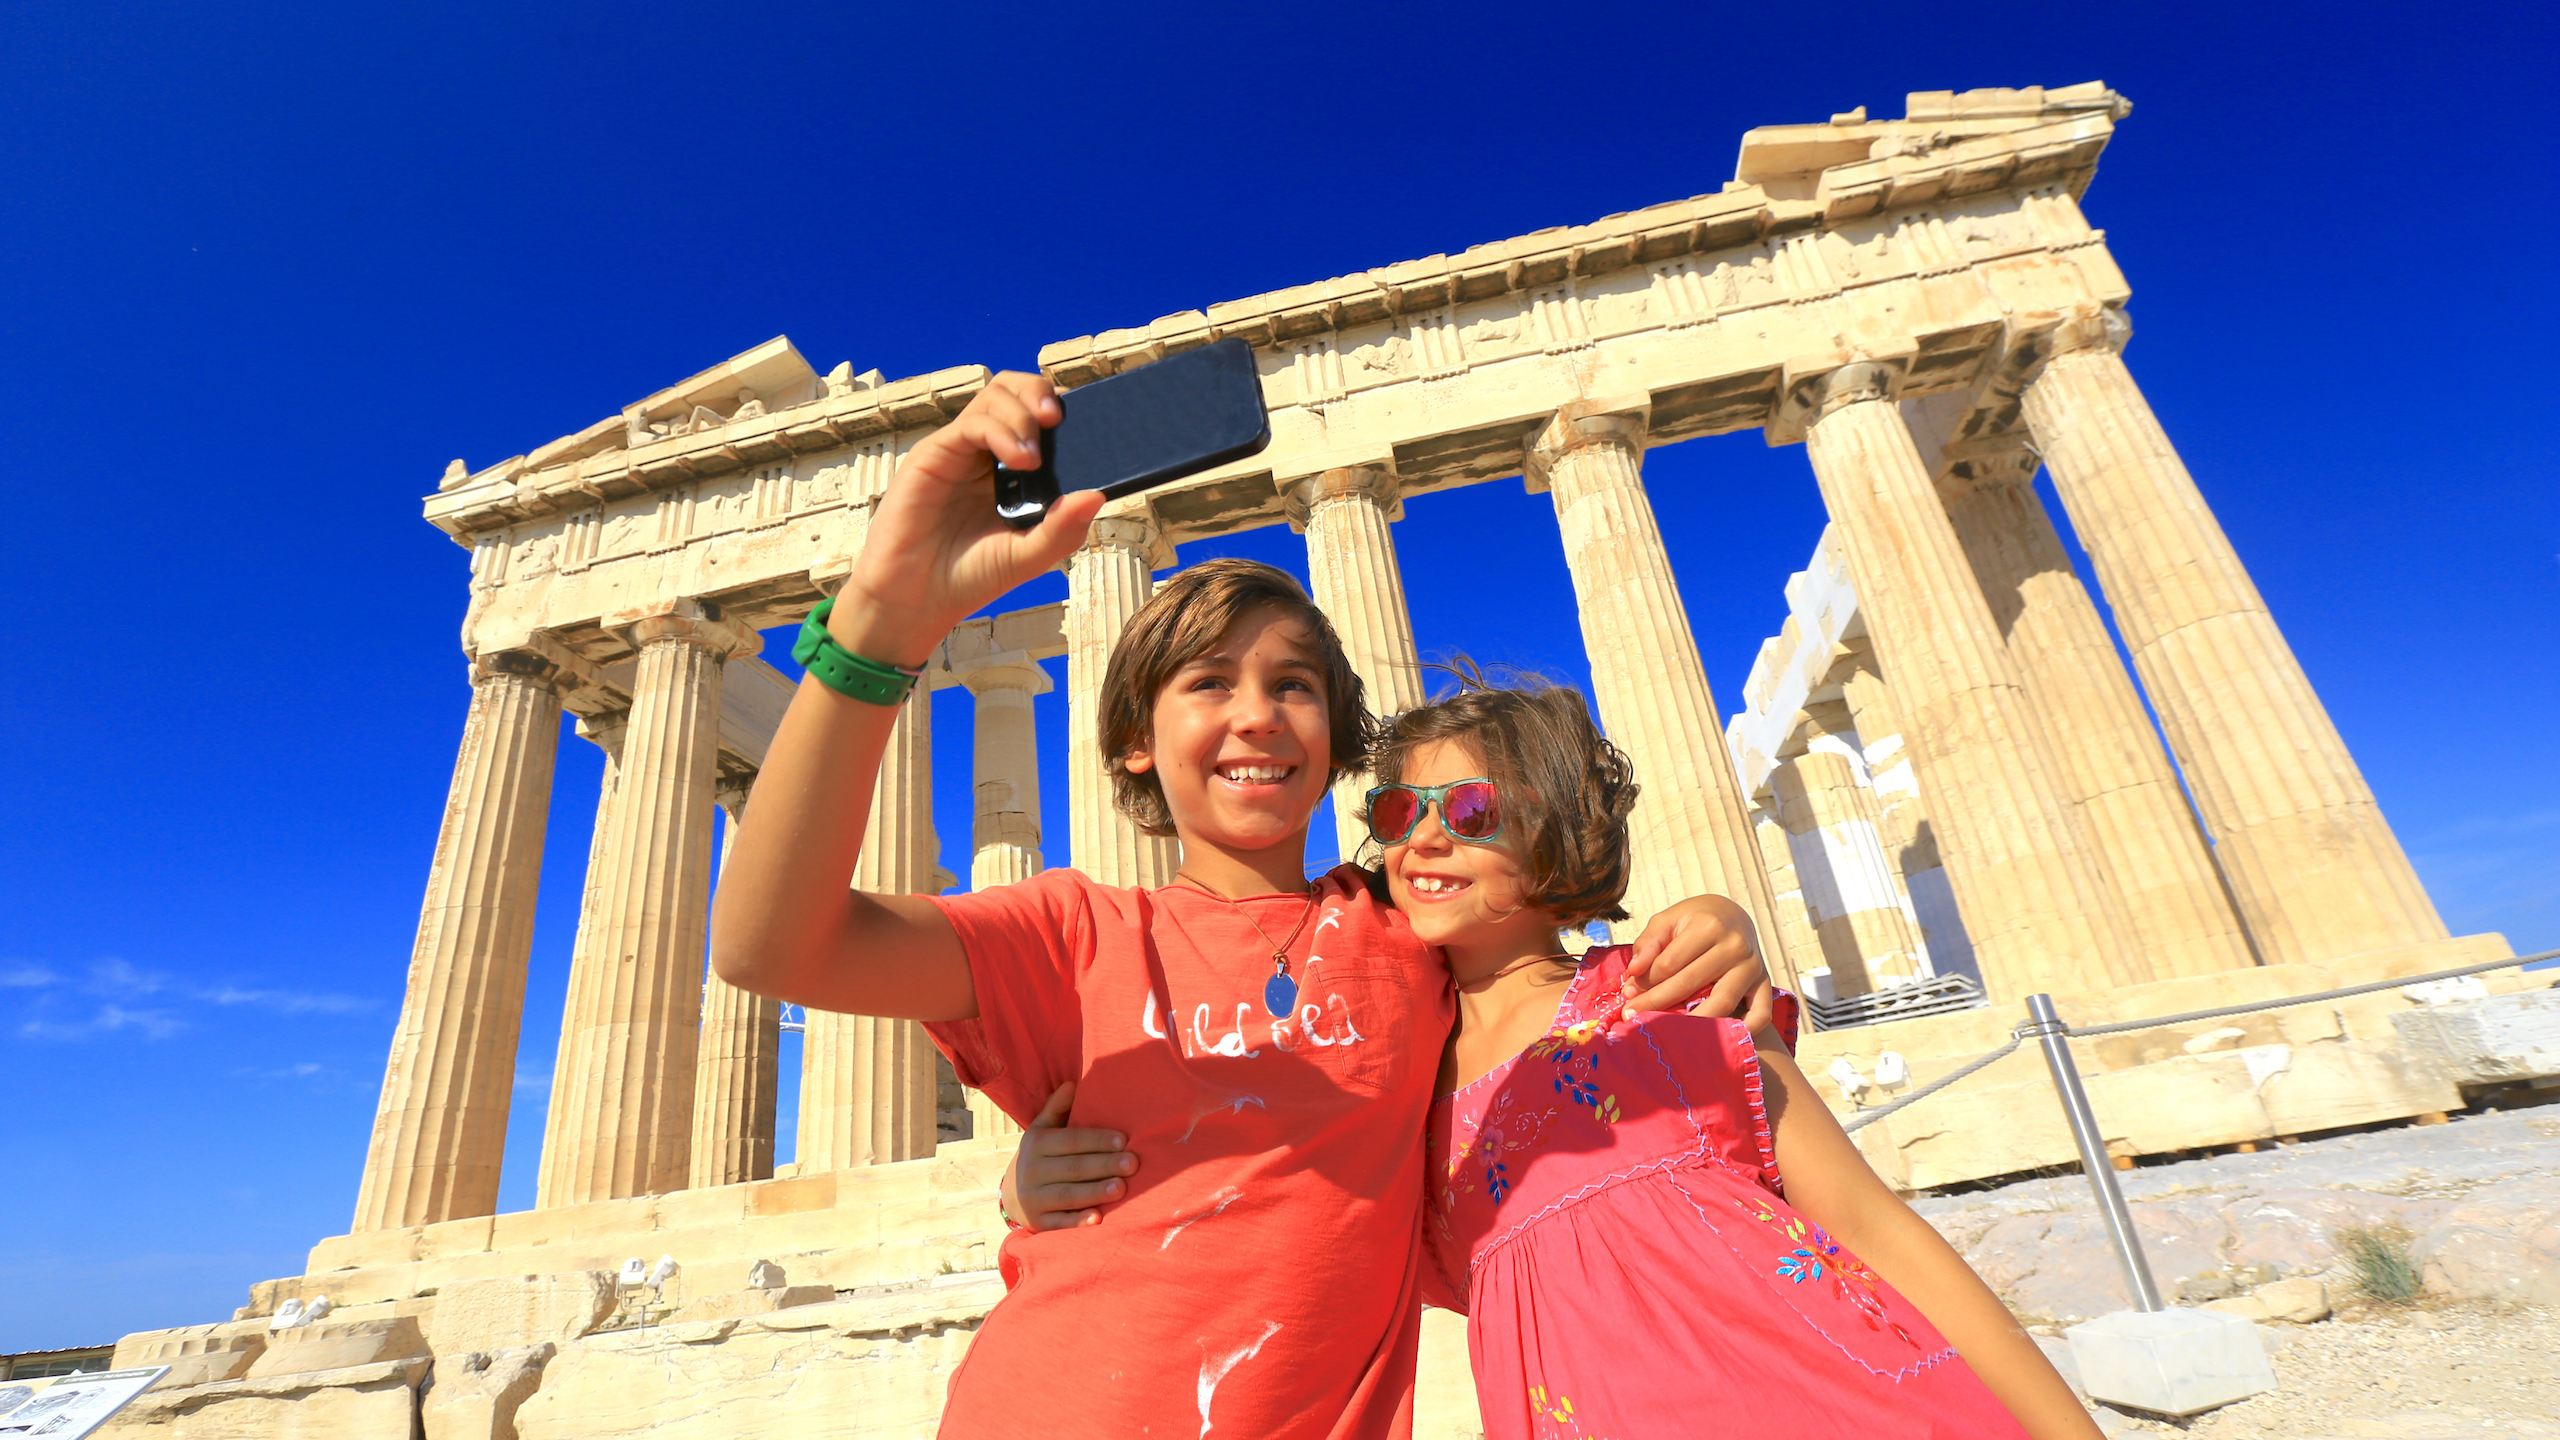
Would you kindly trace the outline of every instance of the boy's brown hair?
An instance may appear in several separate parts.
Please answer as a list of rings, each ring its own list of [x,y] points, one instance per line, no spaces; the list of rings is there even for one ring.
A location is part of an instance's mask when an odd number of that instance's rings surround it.
[[[1131,773],[1124,763],[1130,749],[1151,741],[1153,708],[1158,693],[1182,667],[1210,652],[1239,617],[1256,608],[1273,607],[1304,625],[1312,657],[1322,669],[1329,724],[1330,785],[1363,768],[1378,725],[1366,706],[1364,690],[1331,624],[1294,578],[1269,564],[1224,557],[1184,569],[1165,582],[1127,622],[1110,656],[1100,696],[1097,738],[1119,807],[1146,835],[1173,836],[1176,830],[1154,769]]]
[[[1628,818],[1639,790],[1627,757],[1601,735],[1580,692],[1532,674],[1514,673],[1508,685],[1494,685],[1466,656],[1438,666],[1458,681],[1454,691],[1389,721],[1372,759],[1378,783],[1397,783],[1415,750],[1434,741],[1460,742],[1478,755],[1484,776],[1496,785],[1506,838],[1520,859],[1530,905],[1553,914],[1561,927],[1578,928],[1596,919],[1622,920],[1631,867]]]

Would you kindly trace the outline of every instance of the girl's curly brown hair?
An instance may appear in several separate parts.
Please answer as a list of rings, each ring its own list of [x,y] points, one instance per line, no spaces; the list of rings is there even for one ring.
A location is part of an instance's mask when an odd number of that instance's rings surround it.
[[[1453,676],[1456,686],[1437,700],[1389,719],[1371,761],[1376,783],[1397,783],[1415,750],[1434,741],[1456,741],[1474,752],[1499,793],[1506,836],[1521,862],[1530,905],[1552,913],[1563,928],[1629,918],[1620,903],[1628,887],[1630,871],[1628,818],[1639,791],[1629,759],[1600,733],[1580,692],[1528,672],[1507,670],[1507,684],[1496,684],[1468,657],[1461,655],[1431,667]]]

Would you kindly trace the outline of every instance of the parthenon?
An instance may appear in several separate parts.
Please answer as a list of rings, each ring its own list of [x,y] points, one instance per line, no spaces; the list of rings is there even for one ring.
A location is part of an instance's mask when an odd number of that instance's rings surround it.
[[[1382,713],[1424,699],[1395,540],[1408,497],[1515,479],[1552,500],[1603,724],[1637,769],[1635,920],[1689,893],[1721,892],[1747,907],[1780,982],[1846,998],[1964,973],[1988,1007],[1808,1036],[1806,1057],[1899,1049],[1922,1079],[1986,1048],[2029,992],[2078,998],[2094,1016],[2157,1015],[2502,957],[2500,936],[2451,937],[2269,610],[2126,365],[2128,284],[2079,204],[2129,102],[2096,85],[1911,94],[1905,115],[1752,129],[1723,190],[1046,345],[1039,365],[1067,388],[1231,335],[1256,347],[1275,437],[1266,452],[1113,505],[1066,567],[1067,599],[964,624],[936,655],[931,684],[970,691],[977,725],[966,764],[976,796],[968,886],[1019,880],[1042,867],[1041,766],[1065,766],[1071,863],[1107,884],[1164,884],[1175,854],[1119,817],[1091,743],[1102,670],[1123,623],[1190,541],[1283,522],[1304,535],[1310,581]],[[996,1299],[994,1178],[1012,1154],[1011,1121],[949,1088],[914,1023],[808,1015],[795,1158],[775,1163],[780,1008],[704,975],[717,814],[743,815],[790,682],[756,656],[842,581],[899,457],[989,381],[972,365],[901,379],[814,367],[779,337],[519,457],[447,470],[424,516],[469,551],[467,715],[350,1230],[315,1247],[306,1273],[258,1285],[240,1322],[129,1338],[200,1359],[191,1385],[283,1375],[245,1339],[281,1303],[327,1292],[389,1370],[347,1395],[335,1435],[389,1435],[396,1390],[436,1436],[741,1435],[831,1414],[867,1436],[929,1431],[948,1367]],[[1804,451],[1831,524],[1726,727],[1643,474],[1650,448],[1751,428]],[[2459,1095],[2401,1056],[2379,1008],[2263,1022],[2304,1057],[2272,1081],[2227,1051],[2091,1051],[2092,1087],[2120,1086],[2131,1146],[2217,1143],[2447,1109]],[[497,1213],[543,850],[585,838],[589,857],[533,1210]],[[929,697],[920,687],[893,740],[857,885],[939,893]],[[2007,1173],[2071,1156],[2057,1119],[1920,1133],[1881,1123],[1859,1136],[1880,1173],[1907,1187]],[[545,835],[564,711],[607,758],[592,837]],[[466,1416],[459,1384],[416,1399],[425,1361],[541,1342],[561,1347]],[[680,1262],[654,1349],[614,1322],[615,1286],[578,1279],[663,1250]],[[1436,1330],[1422,1434],[1463,1433],[1464,1362]],[[1029,717],[1061,656],[1072,745],[1041,756]],[[2031,482],[2044,468],[2100,583],[2083,587]],[[157,1392],[120,1425],[174,1412],[184,1388]]]

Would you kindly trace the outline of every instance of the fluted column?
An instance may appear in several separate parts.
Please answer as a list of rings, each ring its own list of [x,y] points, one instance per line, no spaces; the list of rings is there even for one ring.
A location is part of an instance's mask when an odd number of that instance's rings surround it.
[[[2075,316],[2061,329],[2055,354],[2023,394],[2025,415],[2098,578],[2263,959],[2270,964],[2313,962],[2365,950],[2444,938],[2447,931],[2348,750],[2233,548],[2117,353],[2130,329],[2118,310]]]
[[[1354,671],[1362,678],[1369,708],[1382,718],[1419,706],[1425,700],[1419,661],[1390,525],[1403,514],[1396,478],[1379,468],[1362,466],[1330,469],[1287,486],[1283,495],[1293,526],[1305,534],[1313,598],[1332,623]],[[1356,859],[1368,833],[1359,816],[1370,779],[1357,772],[1333,787],[1338,853],[1344,860]]]
[[[780,1002],[734,987],[713,974],[705,979],[688,1188],[703,1188],[772,1178],[776,1137]],[[727,839],[720,858],[723,868],[733,850],[754,782],[752,776],[718,784],[715,799],[727,818]]]
[[[1038,763],[1033,706],[1034,697],[1051,692],[1053,684],[1045,669],[1022,652],[1003,652],[955,667],[955,673],[974,698],[973,776],[974,804],[970,889],[980,890],[1033,877],[1044,869]]]
[[[1863,633],[1843,641],[1844,657],[1834,666],[1877,806],[1877,821],[1882,850],[1901,878],[1931,974],[1963,973],[1980,977],[1920,794],[1891,693],[1875,663],[1871,643]]]
[[[2135,982],[2142,972],[2124,939],[2123,919],[2081,835],[2028,701],[1926,467],[1890,398],[1895,374],[1882,364],[1851,364],[1791,384],[1791,401],[1812,411],[1804,439],[1822,494],[1843,542],[1869,635],[1895,691],[1920,788],[1987,991],[1995,1003],[2040,990],[2069,992]]]
[[[936,1052],[917,1021],[844,1014],[811,1009],[806,1016],[796,1155],[799,1174],[931,1156],[937,1141]],[[874,894],[922,894],[934,889],[935,841],[931,820],[931,692],[920,684],[901,707],[877,776],[869,830],[857,864],[852,888]]]
[[[1925,461],[1934,460],[1941,497],[2051,746],[2067,796],[2128,919],[2132,937],[2150,978],[2161,979],[2252,967],[2256,960],[2190,806],[2128,675],[2032,484],[2039,462],[2022,432],[1953,440],[1943,420],[1966,397],[1948,396],[1902,406]]]
[[[1678,899],[1705,892],[1725,895],[1752,913],[1764,951],[1784,939],[1730,756],[1725,751],[1714,701],[1641,475],[1644,423],[1631,415],[1581,414],[1571,407],[1555,416],[1530,445],[1528,483],[1550,491],[1575,592],[1599,715],[1604,731],[1631,759],[1640,791],[1630,822],[1635,868],[1626,905],[1635,926]]]
[[[1075,868],[1103,884],[1152,887],[1170,883],[1179,861],[1178,845],[1172,838],[1145,836],[1115,807],[1112,782],[1098,750],[1100,694],[1109,659],[1128,620],[1153,594],[1152,571],[1172,558],[1152,517],[1142,509],[1129,509],[1096,520],[1087,543],[1068,560],[1069,597],[1064,618],[1068,654],[1070,825],[1071,862]]]
[[[714,606],[685,601],[621,626],[638,656],[614,786],[601,812],[587,906],[572,967],[536,1200],[542,1208],[679,1189],[688,1181],[715,802],[713,788],[722,669],[727,658],[761,648],[754,630],[720,619]]]
[[[1782,956],[1772,956],[1769,968],[1775,982],[1802,993],[1801,969],[1792,967],[1781,970],[1780,959],[1795,961],[1798,965],[1810,965],[1821,956],[1821,949],[1798,875],[1787,831],[1770,804],[1757,805],[1749,814],[1773,896],[1773,906],[1780,932]]]
[[[351,1229],[359,1231],[407,1227],[494,1213],[508,1121],[564,686],[575,682],[561,659],[532,649],[474,657],[472,696],[427,885],[401,1013],[392,1043]]]
[[[1880,827],[1881,814],[1845,704],[1835,701],[1808,705],[1788,748],[1771,773],[1781,822],[1796,858],[1795,873],[1837,996],[1848,996],[1915,980],[1927,973],[1917,925],[1897,867],[1885,854]]]

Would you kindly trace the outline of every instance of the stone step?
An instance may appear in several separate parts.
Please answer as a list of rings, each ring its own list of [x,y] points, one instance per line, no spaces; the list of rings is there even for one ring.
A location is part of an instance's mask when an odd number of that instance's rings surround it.
[[[339,1307],[398,1305],[473,1279],[618,1270],[629,1257],[675,1256],[679,1272],[655,1300],[666,1305],[746,1287],[746,1269],[759,1259],[780,1262],[796,1285],[824,1284],[838,1290],[929,1279],[941,1273],[991,1270],[1003,1232],[996,1187],[1015,1143],[990,1140],[944,1144],[932,1158],[758,1182],[334,1237],[315,1245],[305,1274],[258,1283],[244,1314],[269,1315],[286,1300],[327,1293]]]

